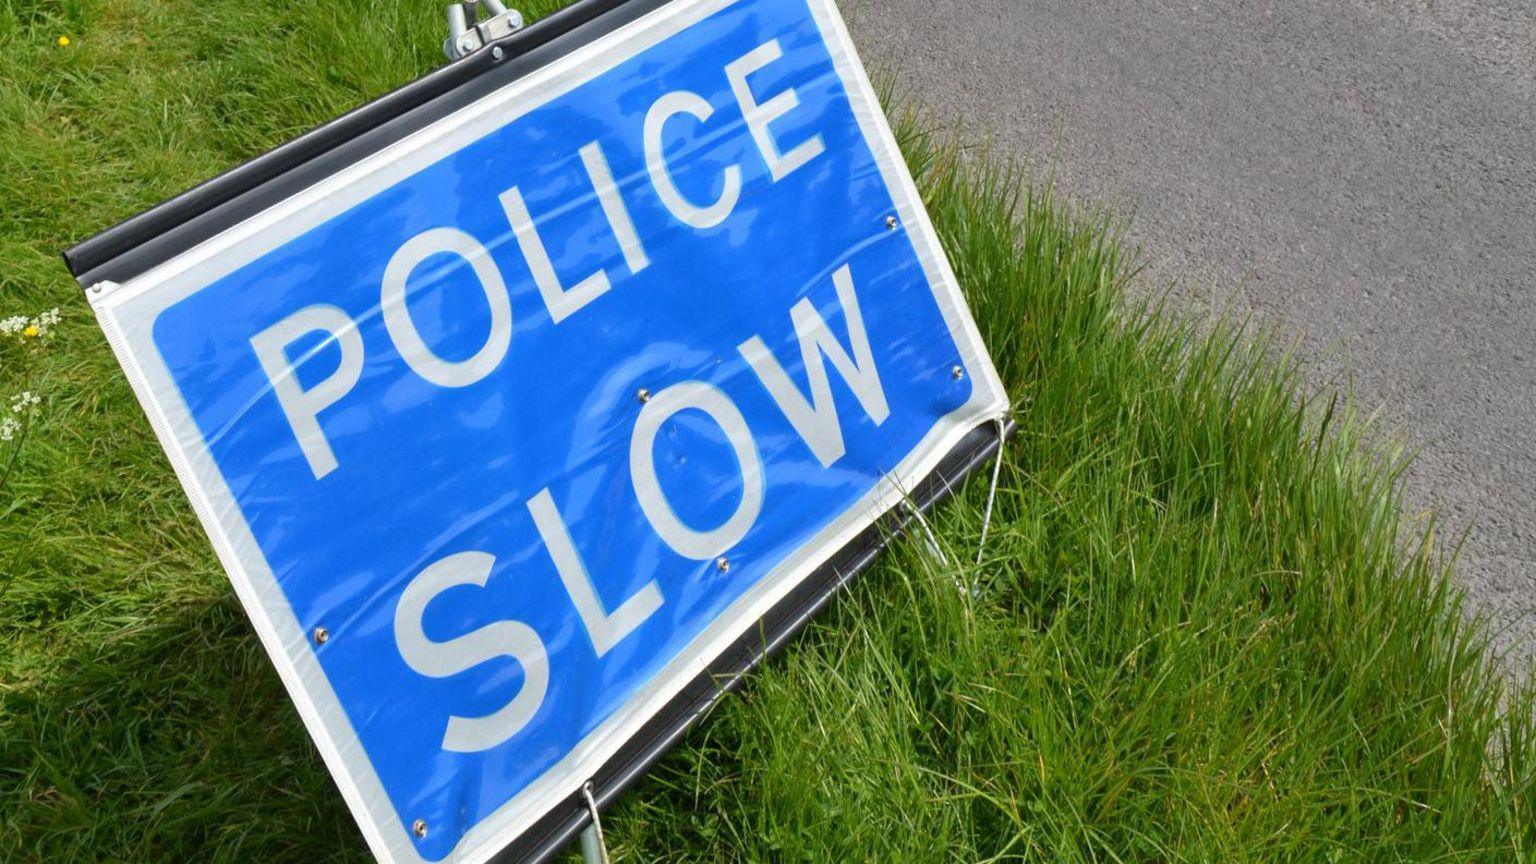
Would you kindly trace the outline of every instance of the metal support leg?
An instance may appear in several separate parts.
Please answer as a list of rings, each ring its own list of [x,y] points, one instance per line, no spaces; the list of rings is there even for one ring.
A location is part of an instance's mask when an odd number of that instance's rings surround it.
[[[611,864],[605,845],[598,809],[592,793],[592,784],[589,782],[583,786],[582,792],[590,814],[592,822],[580,835],[580,844],[585,864]]]
[[[580,833],[580,842],[583,860],[587,864],[608,864],[603,848],[602,842],[594,826],[589,826]]]

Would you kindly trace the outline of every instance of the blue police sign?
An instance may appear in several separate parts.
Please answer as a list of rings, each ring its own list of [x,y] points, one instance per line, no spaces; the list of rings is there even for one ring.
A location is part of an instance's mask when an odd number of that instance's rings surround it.
[[[968,431],[1005,411],[1004,396],[832,0],[676,0],[518,79],[93,299],[100,319],[256,626],[376,854],[385,861],[483,861],[575,791],[681,688],[810,573],[901,499]]]

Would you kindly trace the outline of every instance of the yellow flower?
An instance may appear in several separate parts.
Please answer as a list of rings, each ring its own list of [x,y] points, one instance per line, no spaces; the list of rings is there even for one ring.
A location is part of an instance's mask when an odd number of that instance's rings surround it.
[[[69,37],[65,35],[60,35],[57,40],[57,45],[60,47],[67,47],[70,43]]]
[[[25,337],[34,338],[40,335],[40,329],[36,323],[32,323],[22,330],[22,335]]]

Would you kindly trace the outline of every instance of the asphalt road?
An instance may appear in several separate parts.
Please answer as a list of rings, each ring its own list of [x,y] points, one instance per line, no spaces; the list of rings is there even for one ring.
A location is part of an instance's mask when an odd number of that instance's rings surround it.
[[[1452,532],[1469,531],[1458,574],[1513,659],[1536,658],[1536,3],[1520,0],[1274,0],[1169,4],[1120,0],[848,0],[853,32],[867,63],[893,71],[900,89],[1043,171],[1055,169],[1061,189],[1074,201],[1107,201],[1134,218],[1132,234],[1151,264],[1151,278],[1181,280],[1181,297],[1198,306],[1227,299],[1301,341],[1313,381],[1347,386],[1422,452],[1408,483],[1414,512],[1434,509]]]

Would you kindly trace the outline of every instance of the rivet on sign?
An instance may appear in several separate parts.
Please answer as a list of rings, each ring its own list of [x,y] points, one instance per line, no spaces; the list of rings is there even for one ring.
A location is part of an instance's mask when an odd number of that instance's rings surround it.
[[[499,46],[494,46],[492,52],[493,60],[498,61],[502,60],[504,56],[504,50]]]
[[[102,283],[99,282],[92,285],[90,290],[95,294],[100,294],[103,289]]]
[[[961,366],[957,365],[952,368],[951,373],[952,377],[956,380],[961,380],[964,376],[964,370]]]
[[[886,217],[885,223],[888,229],[894,230],[899,226],[899,221],[895,215],[890,215]]]
[[[730,567],[729,559],[723,556],[718,558],[717,559],[716,564],[718,569],[722,572],[727,572]]]
[[[416,819],[412,824],[412,833],[418,838],[425,838],[428,833],[428,825],[424,819]]]
[[[316,645],[323,645],[329,640],[329,633],[327,628],[323,626],[318,626],[313,630],[312,637]]]
[[[648,402],[651,398],[651,392],[644,388],[640,388],[637,393],[638,400],[643,404]]]

